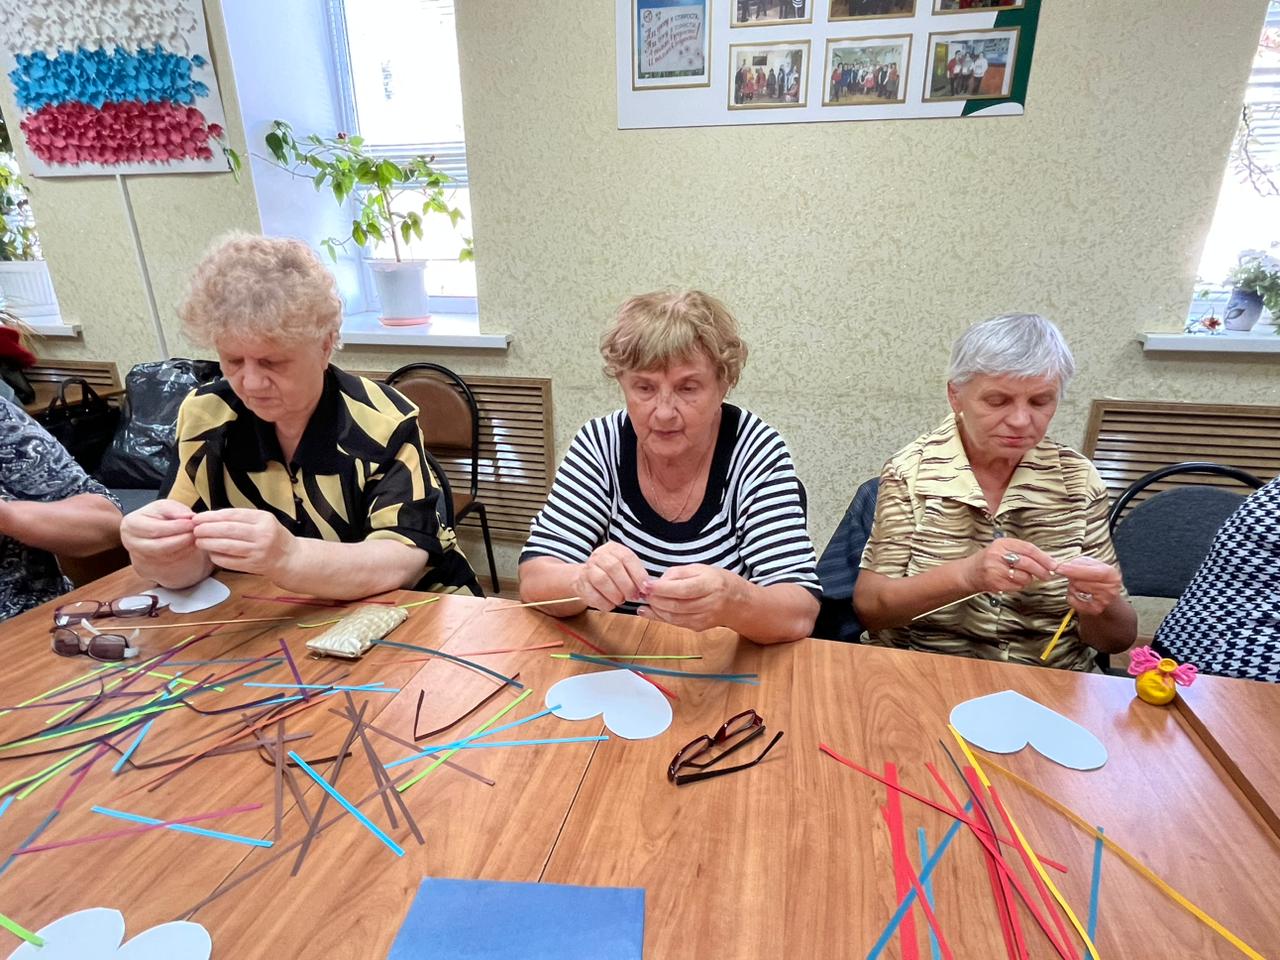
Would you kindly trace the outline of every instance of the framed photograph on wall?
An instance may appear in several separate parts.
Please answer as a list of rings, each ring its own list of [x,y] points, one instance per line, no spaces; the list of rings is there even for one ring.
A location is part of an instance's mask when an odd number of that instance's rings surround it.
[[[1003,10],[1020,8],[1024,6],[1025,0],[934,0],[934,13],[950,14],[955,13],[966,13],[993,10]]]
[[[829,0],[828,20],[833,22],[851,20],[901,18],[915,16],[916,0]]]
[[[807,103],[807,80],[809,69],[810,40],[757,44],[737,44],[729,46],[729,110],[794,107],[804,107]]]
[[[905,103],[911,35],[893,36],[827,39],[825,60],[823,106],[845,106]]]
[[[709,0],[632,0],[632,90],[705,87],[710,85]]]
[[[1019,37],[1019,28],[1000,30],[963,31],[931,34],[929,40],[928,74],[924,101],[999,99],[1009,96]]]
[[[820,0],[727,0],[732,4],[730,16],[730,27],[768,26],[784,23],[796,24],[813,22],[811,4]]]

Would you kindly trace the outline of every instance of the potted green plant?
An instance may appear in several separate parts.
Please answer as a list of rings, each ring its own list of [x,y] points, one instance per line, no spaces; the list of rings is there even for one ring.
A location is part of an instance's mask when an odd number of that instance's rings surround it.
[[[328,188],[339,205],[353,200],[356,210],[349,236],[321,241],[331,258],[337,260],[337,251],[351,244],[364,249],[374,242],[390,243],[393,259],[366,257],[374,276],[381,307],[380,318],[384,324],[398,325],[427,321],[430,317],[425,281],[426,261],[405,258],[403,248],[413,239],[423,237],[423,218],[433,214],[446,215],[455,226],[463,214],[448,203],[445,186],[451,178],[431,166],[434,158],[419,154],[403,162],[368,152],[362,137],[338,133],[331,138],[312,134],[298,139],[287,121],[275,120],[264,140],[274,162],[288,172],[311,179],[317,190]],[[458,256],[465,260],[473,256],[469,238]],[[404,197],[413,197],[410,205],[403,203]]]
[[[59,311],[47,265],[42,257],[25,186],[20,176],[7,129],[0,116],[0,304],[29,322],[57,319]]]
[[[1264,307],[1280,321],[1280,260],[1256,250],[1247,250],[1240,254],[1237,267],[1231,271],[1226,280],[1232,287],[1231,297],[1224,316],[1227,329],[1237,331],[1249,331],[1256,324]]]

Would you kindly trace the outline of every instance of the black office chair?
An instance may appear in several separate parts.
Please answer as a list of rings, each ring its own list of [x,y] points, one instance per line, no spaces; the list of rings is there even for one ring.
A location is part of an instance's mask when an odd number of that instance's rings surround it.
[[[443,365],[427,362],[417,362],[403,366],[388,376],[385,382],[403,394],[419,407],[419,420],[425,447],[433,455],[459,459],[468,458],[471,464],[469,488],[467,492],[449,491],[450,526],[460,523],[473,512],[479,517],[494,593],[500,592],[485,504],[478,497],[478,470],[480,455],[479,428],[480,414],[474,393],[461,377]],[[444,477],[443,470],[438,470],[440,477]]]
[[[814,637],[857,643],[864,629],[852,606],[852,597],[860,567],[860,561],[874,521],[879,482],[878,477],[865,481],[858,489],[845,514],[818,562],[817,573],[824,592],[813,633]]]
[[[1127,590],[1131,595],[1177,599],[1201,565],[1221,525],[1239,506],[1247,494],[1212,486],[1188,486],[1162,491],[1124,512],[1136,495],[1154,483],[1176,475],[1193,474],[1227,477],[1255,491],[1265,482],[1241,469],[1210,462],[1197,461],[1165,466],[1138,479],[1117,498],[1107,518]]]

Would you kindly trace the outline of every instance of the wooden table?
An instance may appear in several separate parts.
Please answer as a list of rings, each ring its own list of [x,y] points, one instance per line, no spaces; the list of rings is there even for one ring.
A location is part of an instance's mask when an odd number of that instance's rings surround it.
[[[1280,835],[1280,701],[1274,684],[1200,675],[1191,687],[1181,690],[1177,705],[1188,724],[1211,751],[1274,831]]]
[[[699,635],[634,618],[589,614],[570,625],[611,652],[701,653],[682,669],[760,673],[759,687],[689,679],[664,681],[678,696],[672,728],[654,739],[461,752],[454,759],[494,785],[443,766],[403,795],[427,842],[418,847],[404,823],[388,832],[407,852],[399,859],[349,817],[320,835],[294,878],[294,856],[163,831],[21,856],[0,879],[0,911],[33,929],[75,909],[105,905],[122,909],[131,933],[184,915],[216,890],[225,891],[190,917],[210,929],[216,957],[384,957],[422,877],[439,876],[645,887],[647,958],[865,957],[897,905],[887,831],[880,813],[886,789],[819,752],[819,741],[877,772],[893,761],[907,787],[940,798],[923,764],[933,762],[960,789],[940,745],[951,706],[970,697],[1013,688],[1085,724],[1106,742],[1111,758],[1100,771],[1068,771],[1027,750],[997,760],[1081,813],[1263,955],[1280,955],[1280,925],[1272,892],[1280,886],[1280,840],[1247,794],[1251,765],[1235,777],[1182,713],[1137,702],[1131,681],[815,641],[762,649],[722,630]],[[451,722],[497,688],[493,680],[451,663],[381,646],[353,665],[303,658],[308,631],[288,622],[226,628],[192,645],[191,659],[268,657],[285,639],[308,683],[340,670],[347,685],[381,679],[399,695],[353,694],[373,725],[408,740],[420,690],[423,729]],[[168,818],[257,801],[264,807],[208,826],[258,837],[272,837],[274,769],[249,752],[202,760],[154,791],[137,788],[160,771],[110,774],[110,758],[97,763],[39,841],[63,840],[121,826],[89,811],[93,803]],[[1101,957],[1237,957],[1242,955],[1109,853],[1102,874],[1098,947]],[[500,612],[501,602],[444,597],[415,611],[391,639],[459,654],[566,639],[565,652],[580,647],[532,610]],[[979,844],[963,830],[941,861],[933,880],[939,921],[956,958],[1005,956]],[[786,734],[765,763],[741,773],[678,788],[666,781],[665,768],[678,747],[749,706]],[[1094,842],[1036,799],[996,776],[997,789],[1034,846],[1069,869],[1053,878],[1085,921]],[[0,626],[11,664],[0,699],[11,705],[87,670],[93,664],[46,654],[51,604]],[[553,681],[591,668],[537,651],[473,657],[535,690],[507,719],[534,714]],[[279,615],[310,622],[333,614],[240,596],[280,593],[255,578],[223,574],[238,598],[187,620]],[[72,782],[64,772],[0,818],[0,855],[18,847]],[[305,758],[334,754],[349,728],[336,697],[297,716],[287,729],[313,734],[297,748]],[[161,715],[138,754],[152,758],[234,717],[202,718],[183,710]],[[952,821],[906,797],[902,813],[912,841],[921,825],[934,846]],[[358,748],[345,763],[338,789],[355,800],[374,790],[373,773]],[[520,729],[529,738],[596,734],[600,721],[569,724],[548,716]],[[126,569],[76,594],[106,600],[141,586]],[[1252,684],[1242,708],[1275,717],[1280,690]],[[515,697],[504,690],[444,737],[464,735]],[[4,716],[4,740],[39,726],[48,709]],[[305,819],[287,794],[282,849],[305,834]],[[0,763],[4,783],[48,765],[48,757]],[[1023,911],[1030,957],[1057,956]],[[149,651],[164,649],[195,630],[150,630]],[[202,697],[204,707],[249,699],[247,689]],[[376,799],[361,808],[387,830],[387,813]],[[408,752],[375,736],[384,763]],[[923,917],[916,916],[919,956],[929,956]],[[304,781],[303,799],[314,810],[320,790]],[[290,682],[284,667],[254,679]],[[1230,689],[1214,700],[1229,718]],[[884,956],[902,956],[896,937]]]

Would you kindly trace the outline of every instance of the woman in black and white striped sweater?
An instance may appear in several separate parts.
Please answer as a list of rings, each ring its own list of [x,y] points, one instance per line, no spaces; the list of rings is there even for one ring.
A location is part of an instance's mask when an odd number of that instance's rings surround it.
[[[527,602],[575,596],[581,599],[543,609],[567,617],[587,608],[635,613],[699,631],[722,626],[760,643],[791,641],[810,634],[820,598],[814,550],[806,528],[806,496],[781,435],[755,415],[723,401],[737,382],[748,351],[726,306],[707,294],[691,291],[640,295],[624,303],[601,345],[606,373],[619,382],[627,407],[590,421],[579,430],[559,468],[546,503],[534,520],[520,563],[520,596]]]

